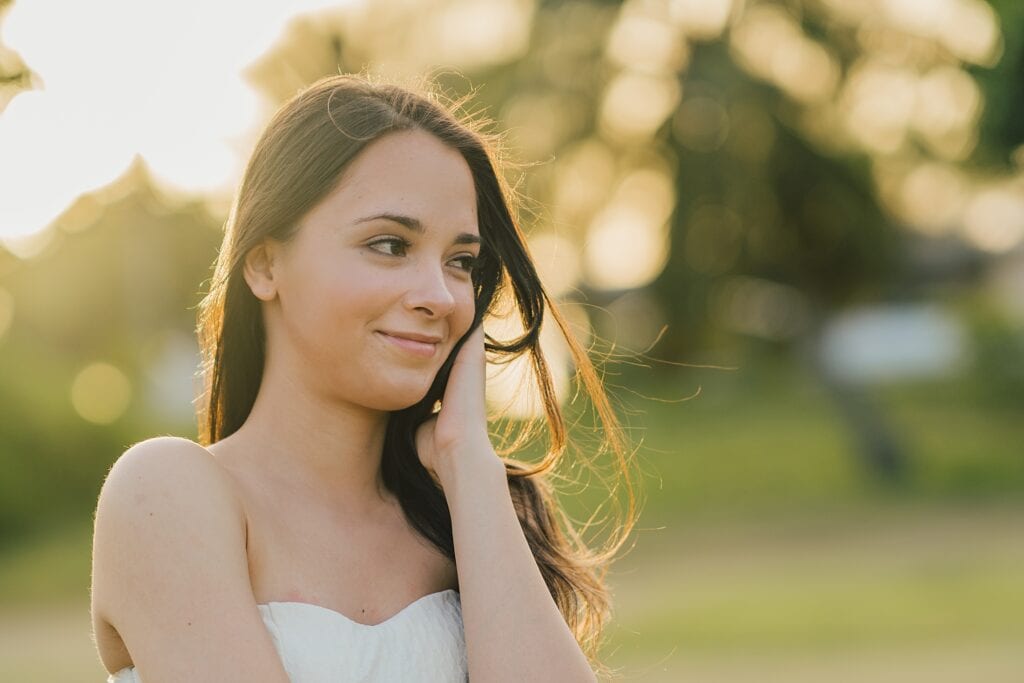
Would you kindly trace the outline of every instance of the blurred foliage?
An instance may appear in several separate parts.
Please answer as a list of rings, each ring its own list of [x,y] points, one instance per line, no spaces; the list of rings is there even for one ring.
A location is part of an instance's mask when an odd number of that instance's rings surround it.
[[[976,21],[994,8],[995,42],[968,41],[981,22],[941,33],[833,0],[777,2],[481,2],[469,8],[441,0],[408,4],[374,3],[301,17],[285,26],[278,42],[246,71],[252,85],[276,103],[324,74],[365,69],[395,76],[431,72],[453,97],[475,88],[471,109],[486,111],[507,134],[508,154],[526,165],[509,175],[524,200],[523,222],[552,293],[584,310],[595,333],[625,351],[645,349],[668,327],[652,354],[662,360],[735,364],[737,403],[716,402],[708,391],[693,402],[663,406],[640,400],[637,411],[650,413],[650,444],[676,459],[650,497],[665,514],[709,501],[768,499],[810,503],[862,485],[828,403],[789,355],[834,312],[858,302],[941,299],[956,291],[978,291],[972,328],[983,386],[1008,404],[1020,398],[1020,327],[1003,311],[991,314],[981,285],[991,265],[1006,255],[981,249],[965,228],[966,204],[929,214],[944,198],[930,189],[925,203],[913,203],[913,172],[936,167],[980,191],[1019,172],[1024,115],[1020,78],[1024,64],[1024,6],[1012,0],[983,4],[962,0]],[[160,432],[195,436],[187,388],[195,312],[220,240],[225,198],[184,200],[164,193],[141,159],[113,186],[85,194],[56,220],[39,253],[22,259],[0,248],[0,465],[0,545],[59,522],[88,515],[106,467],[132,442]],[[956,404],[955,411],[982,439],[971,444],[942,438],[911,453],[919,468],[954,493],[957,458],[974,463],[979,491],[1022,485],[1010,455],[1019,436],[1008,424],[991,428],[978,407]],[[108,424],[87,423],[73,397],[83,369],[98,361],[123,374],[131,395],[126,411]],[[928,406],[926,390],[920,407],[897,402],[890,408],[897,423],[906,407],[910,440],[943,431],[948,406]],[[763,357],[809,384],[791,399],[754,391]],[[31,88],[31,69],[8,50],[2,61],[6,88]],[[648,396],[676,398],[694,388],[687,375],[664,373],[660,365],[646,374],[675,377],[676,384],[652,384]],[[923,97],[897,120],[886,119],[878,98],[900,101],[904,85]],[[643,371],[619,380],[632,392],[646,383]],[[743,403],[745,394],[770,406]]]
[[[13,322],[1,341],[3,354],[0,368],[0,459],[5,473],[0,482],[0,545],[53,525],[90,516],[105,470],[128,445],[156,433],[196,434],[187,399],[176,411],[185,418],[169,419],[155,378],[150,374],[167,345],[168,329],[187,336],[194,325],[194,308],[220,242],[219,224],[199,205],[169,208],[148,191],[140,169],[126,177],[125,184],[137,188],[107,207],[92,228],[62,235],[28,263],[9,258],[0,264],[0,281],[15,303]],[[81,419],[69,398],[73,379],[84,366],[98,359],[114,364],[132,378],[136,395],[127,412],[112,424],[92,424]],[[183,380],[193,371],[186,367]]]
[[[1024,325],[1015,323],[999,310],[990,305],[978,303],[965,314],[973,349],[978,391],[993,409],[1020,410],[1024,405]]]
[[[1010,540],[1021,522],[1024,373],[1024,310],[1020,303],[1020,204],[1024,191],[1024,4],[1016,0],[681,0],[607,1],[421,0],[356,3],[294,18],[245,75],[272,106],[323,75],[362,70],[402,77],[430,73],[453,98],[474,90],[470,107],[494,118],[518,167],[507,171],[523,201],[522,221],[543,278],[604,353],[610,345],[626,356],[605,366],[603,375],[638,451],[645,501],[636,550],[612,569],[617,611],[610,647],[613,663],[636,663],[648,680],[762,680],[769,670],[792,680],[1015,680],[1024,625],[1019,578],[1024,556]],[[0,679],[91,681],[101,674],[88,633],[86,601],[92,512],[103,475],[125,447],[158,433],[193,437],[194,316],[221,238],[227,199],[168,193],[141,158],[113,185],[84,194],[30,247],[0,248],[0,598]],[[864,392],[900,438],[909,474],[901,487],[884,486],[857,455],[861,446],[809,357],[821,328],[850,305],[934,301],[964,323],[971,362],[941,377],[868,386]],[[19,92],[42,86],[45,77],[0,43],[0,114]],[[590,405],[567,405],[576,449],[597,444]],[[55,608],[74,602],[74,618],[37,632],[22,611]],[[601,489],[565,489],[568,511],[584,519],[600,501]],[[110,404],[106,382],[127,386],[124,410]],[[13,2],[0,0],[0,21]]]

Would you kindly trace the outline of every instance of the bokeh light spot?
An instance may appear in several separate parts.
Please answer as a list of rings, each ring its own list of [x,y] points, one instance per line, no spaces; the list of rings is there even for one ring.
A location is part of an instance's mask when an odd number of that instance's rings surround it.
[[[85,367],[76,375],[71,387],[71,401],[76,412],[86,421],[100,425],[111,424],[124,414],[130,403],[132,393],[131,384],[125,373],[113,365],[103,362],[95,362]]]

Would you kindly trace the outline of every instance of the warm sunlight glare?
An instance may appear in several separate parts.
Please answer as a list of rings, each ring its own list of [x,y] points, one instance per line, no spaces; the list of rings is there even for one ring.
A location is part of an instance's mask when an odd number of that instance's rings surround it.
[[[257,96],[242,79],[241,70],[267,49],[291,15],[339,3],[314,0],[286,3],[204,2],[197,0],[165,4],[110,0],[82,3],[38,0],[14,3],[4,20],[4,43],[17,52],[42,83],[41,89],[18,94],[0,117],[0,182],[6,199],[0,207],[0,238],[38,232],[48,225],[81,193],[109,184],[125,171],[136,154],[140,154],[164,189],[172,192],[195,193],[229,189],[237,179],[245,151],[238,142],[264,113]]]

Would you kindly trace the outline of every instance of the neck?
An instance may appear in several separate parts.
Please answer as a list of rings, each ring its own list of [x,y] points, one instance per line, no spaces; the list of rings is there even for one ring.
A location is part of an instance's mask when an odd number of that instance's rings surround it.
[[[283,368],[278,371],[269,362],[253,407],[245,422],[236,432],[211,446],[210,450],[219,456],[224,455],[235,465],[257,469],[280,486],[316,500],[357,513],[380,509],[382,504],[393,499],[384,489],[380,469],[384,438],[389,413],[341,401],[335,397],[315,392],[295,379],[298,375]]]

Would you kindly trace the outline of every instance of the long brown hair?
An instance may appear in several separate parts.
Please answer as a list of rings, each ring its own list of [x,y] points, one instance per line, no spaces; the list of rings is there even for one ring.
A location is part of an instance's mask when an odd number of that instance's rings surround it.
[[[471,330],[495,313],[501,299],[513,302],[524,333],[506,342],[485,337],[485,349],[506,361],[526,354],[543,404],[549,444],[542,460],[531,463],[508,457],[504,449],[498,451],[506,465],[512,497],[525,534],[551,594],[585,653],[599,671],[608,671],[596,660],[602,631],[611,613],[605,575],[611,560],[626,540],[638,514],[625,438],[591,361],[539,280],[517,220],[510,209],[512,191],[491,160],[499,157],[500,137],[484,131],[485,119],[458,112],[463,102],[450,102],[427,82],[411,88],[382,82],[366,74],[323,77],[280,106],[256,143],[230,211],[210,288],[199,307],[198,336],[203,358],[204,393],[198,406],[199,442],[207,446],[231,434],[243,424],[254,404],[264,368],[265,334],[260,306],[241,274],[246,253],[268,236],[283,242],[293,236],[301,219],[333,190],[347,165],[372,141],[391,131],[418,129],[429,133],[463,155],[474,177],[482,251],[473,278],[477,312]],[[552,479],[567,445],[567,429],[540,343],[540,331],[545,309],[558,324],[573,358],[576,373],[601,419],[604,435],[602,451],[611,452],[617,483],[608,493],[619,513],[600,548],[591,547],[553,493]],[[419,462],[414,443],[415,428],[431,416],[436,401],[441,398],[462,338],[446,361],[426,396],[413,406],[390,414],[381,463],[383,483],[397,496],[411,525],[450,558],[455,559],[450,515],[443,492]],[[535,430],[531,426],[520,433],[511,448],[524,444]]]

